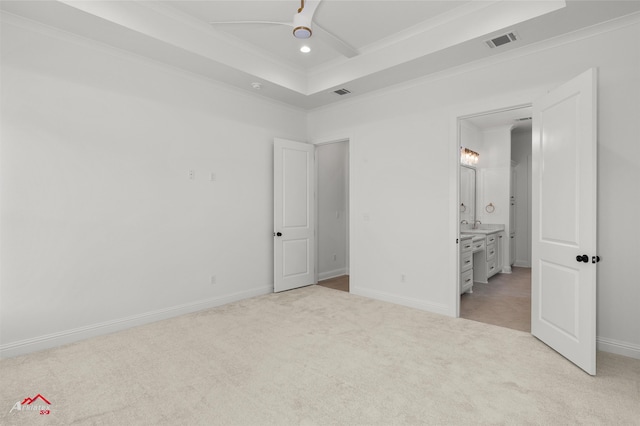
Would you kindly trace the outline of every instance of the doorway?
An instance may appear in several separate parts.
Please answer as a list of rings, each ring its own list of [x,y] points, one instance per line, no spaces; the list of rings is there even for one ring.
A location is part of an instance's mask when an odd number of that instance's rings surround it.
[[[317,262],[317,284],[330,288],[349,292],[349,140],[340,140],[316,145],[317,185],[317,233],[318,237]]]
[[[460,172],[467,172],[471,167],[476,177],[473,181],[476,187],[471,189],[473,196],[465,195],[469,190],[468,179],[460,175],[459,193],[461,202],[468,201],[463,215],[461,206],[459,235],[472,235],[474,244],[473,262],[475,270],[473,288],[460,294],[459,317],[527,332],[531,331],[531,149],[531,105],[519,107],[461,117],[459,121],[459,137],[460,147],[469,149],[479,154],[478,161],[470,166],[460,165]],[[481,233],[497,227],[501,231],[494,234],[501,247],[497,249],[497,274],[483,277],[481,271],[487,258],[489,246],[480,244],[489,234]]]

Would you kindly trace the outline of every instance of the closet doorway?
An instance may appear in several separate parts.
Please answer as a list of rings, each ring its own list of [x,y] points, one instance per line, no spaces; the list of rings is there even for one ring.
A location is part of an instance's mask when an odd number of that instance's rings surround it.
[[[532,145],[531,122],[531,106],[522,107],[470,116],[460,120],[459,129],[461,149],[467,148],[479,154],[477,162],[469,167],[474,168],[476,178],[472,205],[465,206],[465,214],[460,213],[459,235],[472,235],[475,248],[472,256],[476,270],[487,258],[487,244],[479,245],[488,234],[477,233],[497,228],[502,230],[494,235],[500,246],[496,263],[497,273],[487,278],[476,272],[471,290],[460,294],[460,317],[527,332],[531,332],[531,153]],[[460,166],[461,171],[467,171],[468,166]],[[459,188],[463,205],[463,188]]]
[[[325,287],[349,292],[349,140],[340,140],[316,145],[317,185],[317,262],[317,278],[318,284]]]

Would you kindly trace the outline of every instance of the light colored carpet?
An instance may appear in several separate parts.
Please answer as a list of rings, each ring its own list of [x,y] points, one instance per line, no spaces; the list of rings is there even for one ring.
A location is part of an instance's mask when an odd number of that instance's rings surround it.
[[[273,425],[529,424],[560,425],[576,424],[637,425],[640,421],[640,361],[600,352],[597,377],[587,375],[527,333],[466,320],[445,317],[316,286],[268,295],[33,354],[0,361],[0,424],[193,425]],[[15,402],[40,394],[51,402],[51,415],[41,416],[34,412],[10,411]]]

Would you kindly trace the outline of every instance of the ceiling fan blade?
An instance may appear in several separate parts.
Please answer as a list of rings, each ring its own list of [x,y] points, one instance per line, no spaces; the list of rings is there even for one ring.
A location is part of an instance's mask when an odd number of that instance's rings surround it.
[[[357,50],[330,32],[321,27],[316,23],[314,23],[314,33],[318,35],[319,39],[321,36],[322,41],[326,43],[346,57],[351,58],[356,56],[360,53]]]
[[[242,24],[257,24],[276,25],[293,26],[293,24],[289,22],[267,21],[212,21],[214,22],[209,22],[209,24],[214,25],[221,25]]]
[[[301,11],[297,13],[299,14],[309,18],[308,19],[310,22],[316,10],[319,5],[321,0],[306,0],[308,1],[303,1],[304,7],[300,7]]]

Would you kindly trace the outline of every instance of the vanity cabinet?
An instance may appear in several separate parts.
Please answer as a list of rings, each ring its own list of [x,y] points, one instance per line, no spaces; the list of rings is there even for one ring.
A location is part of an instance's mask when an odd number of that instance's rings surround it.
[[[473,292],[473,241],[472,236],[460,237],[460,294]]]
[[[486,263],[487,279],[494,275],[498,272],[497,265],[498,259],[499,257],[497,252],[498,250],[498,244],[499,238],[497,233],[487,235],[486,240]]]
[[[502,271],[502,245],[504,232],[500,230],[485,233],[487,235],[478,235],[472,240],[473,261],[474,265],[473,269],[474,281],[484,283],[488,283],[488,279],[494,275]]]
[[[515,232],[511,232],[509,238],[509,261],[510,265],[514,265],[515,261],[516,253],[516,245]]]

